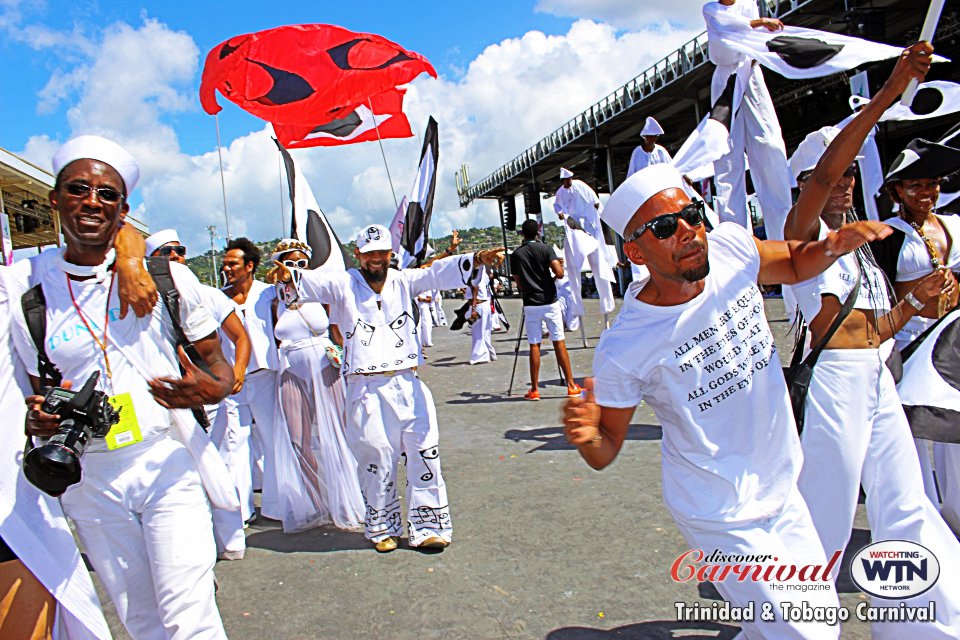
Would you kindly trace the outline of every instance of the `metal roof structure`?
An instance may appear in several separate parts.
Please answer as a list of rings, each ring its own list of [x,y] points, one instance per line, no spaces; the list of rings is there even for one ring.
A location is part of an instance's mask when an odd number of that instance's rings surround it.
[[[705,31],[668,55],[623,86],[585,110],[473,185],[458,174],[458,191],[461,207],[477,199],[503,199],[531,189],[552,194],[559,186],[558,168],[565,165],[601,193],[608,193],[625,178],[630,153],[639,143],[639,133],[647,116],[654,115],[666,131],[658,142],[674,153],[710,107],[710,83],[713,67],[708,58],[707,39]],[[788,24],[842,33],[895,44],[908,44],[916,40],[924,14],[916,0],[760,0],[761,15],[783,18]],[[806,81],[788,80],[765,70],[765,78],[776,107],[788,150],[794,148],[808,131],[840,121],[850,113],[846,103],[849,95],[848,75],[842,74]],[[960,56],[960,17],[956,8],[945,8],[934,42],[938,52],[955,60]],[[940,125],[930,121],[884,124],[884,138],[898,144],[922,129]],[[952,62],[935,65],[927,79],[960,80],[960,65]],[[869,66],[871,89],[877,90],[894,63],[890,60]]]
[[[58,214],[49,206],[48,195],[54,184],[54,175],[6,149],[0,148],[0,200],[4,212],[8,216],[12,242],[14,250],[33,247],[41,247],[53,244],[60,245],[60,223]],[[142,234],[147,235],[147,225],[129,215],[126,219]]]

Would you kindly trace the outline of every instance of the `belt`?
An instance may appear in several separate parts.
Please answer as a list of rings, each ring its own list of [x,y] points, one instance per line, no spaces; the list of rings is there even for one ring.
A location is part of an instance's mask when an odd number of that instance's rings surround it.
[[[375,372],[359,372],[351,375],[359,375],[369,377],[392,377],[403,374],[409,371],[416,373],[416,366],[411,368],[409,368],[398,370],[391,370]]]

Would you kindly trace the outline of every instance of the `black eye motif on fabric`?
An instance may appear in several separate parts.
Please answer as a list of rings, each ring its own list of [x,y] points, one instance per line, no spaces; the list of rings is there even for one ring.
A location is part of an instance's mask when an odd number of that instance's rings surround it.
[[[350,136],[363,123],[363,119],[358,115],[356,111],[352,111],[347,115],[318,126],[309,133],[314,134],[325,134],[344,139]]]
[[[932,87],[923,87],[915,95],[913,103],[910,107],[910,111],[917,115],[928,115],[940,109],[944,101],[944,94],[938,88]]]
[[[768,50],[778,55],[789,66],[800,69],[809,69],[823,64],[835,57],[845,47],[841,45],[832,45],[815,38],[782,35],[770,39],[766,44]]]
[[[405,343],[404,338],[399,334],[400,330],[405,328],[408,323],[412,323],[411,333],[416,334],[416,327],[413,323],[413,318],[408,312],[404,311],[403,313],[391,322],[388,325],[395,334],[398,340],[395,344],[395,347],[399,348]]]
[[[361,320],[358,320],[352,332],[347,332],[344,336],[348,339],[352,339],[354,335],[356,335],[358,331],[362,333],[358,338],[360,342],[363,346],[368,346],[371,344],[372,338],[376,328],[372,325],[366,323]]]
[[[438,446],[435,446],[418,452],[422,461],[427,470],[427,472],[420,477],[421,481],[427,482],[434,479],[434,471],[431,465],[431,460],[433,465],[438,465],[439,451]]]
[[[353,70],[365,71],[380,70],[401,62],[413,60],[412,58],[403,53],[399,53],[394,49],[372,41],[366,38],[357,38],[331,48],[327,51],[331,59],[340,69],[348,71]]]
[[[932,361],[934,368],[947,384],[960,392],[960,322],[954,321],[941,332],[932,351]]]
[[[314,88],[300,75],[272,67],[264,63],[247,58],[248,62],[258,65],[270,75],[273,81],[273,85],[268,93],[252,100],[266,106],[277,106],[289,104],[307,99],[314,94]]]
[[[308,266],[312,269],[325,264],[331,255],[334,244],[333,240],[327,227],[322,220],[318,212],[308,208],[307,213],[307,223],[306,227],[307,243],[311,248],[312,252]]]

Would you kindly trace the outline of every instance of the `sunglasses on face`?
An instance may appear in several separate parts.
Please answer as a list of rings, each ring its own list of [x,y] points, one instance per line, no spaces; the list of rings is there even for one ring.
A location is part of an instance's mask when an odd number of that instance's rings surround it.
[[[116,203],[123,199],[123,194],[111,188],[105,187],[95,187],[82,183],[71,182],[64,185],[65,191],[71,196],[81,198],[87,198],[91,192],[95,192],[101,202],[108,203]]]
[[[306,269],[308,266],[308,259],[300,259],[298,260],[283,260],[282,263],[285,267],[291,268]]]
[[[705,220],[704,211],[705,203],[700,199],[686,206],[678,212],[660,215],[645,223],[634,232],[625,242],[630,242],[639,238],[649,228],[655,238],[662,240],[673,236],[676,232],[681,218],[692,227],[699,227]]]
[[[164,257],[168,257],[175,253],[181,257],[184,257],[186,254],[186,247],[181,245],[179,246],[164,246],[159,249],[159,255]]]

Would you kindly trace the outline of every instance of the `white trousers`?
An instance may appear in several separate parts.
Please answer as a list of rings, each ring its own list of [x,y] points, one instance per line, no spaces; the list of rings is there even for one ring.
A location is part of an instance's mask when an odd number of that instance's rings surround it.
[[[411,369],[393,376],[350,375],[346,377],[347,425],[347,439],[358,463],[357,474],[366,509],[364,535],[375,543],[389,536],[400,536],[403,528],[396,482],[398,478],[397,469],[401,458],[405,459],[407,481],[406,492],[409,545],[414,548],[428,537],[438,536],[450,542],[452,528],[445,483],[441,474],[438,444],[439,433],[433,399],[429,390]]]
[[[488,362],[496,359],[497,355],[492,343],[492,332],[493,328],[492,315],[490,307],[490,300],[480,300],[475,308],[480,318],[471,325],[471,347],[470,364],[476,364]]]
[[[433,319],[431,313],[432,303],[418,302],[419,318],[418,330],[420,333],[421,347],[429,347],[433,346],[432,337],[432,329],[434,325]]]
[[[240,427],[248,431],[252,440],[251,451],[251,468],[258,463],[256,457],[262,456],[263,475],[260,512],[263,516],[280,521],[283,515],[279,497],[274,457],[275,447],[275,439],[278,433],[286,433],[279,404],[278,376],[276,371],[268,370],[260,370],[246,376],[243,388],[235,397],[238,405]]]
[[[942,501],[941,515],[956,535],[960,536],[960,444],[952,444],[935,442],[933,447],[934,463]]]
[[[239,415],[239,406],[235,396],[230,396],[221,401],[214,410],[208,410],[208,417],[211,427],[209,435],[221,454],[237,489],[240,499],[242,520],[246,522],[255,511],[253,492],[250,441],[250,424],[241,425]],[[214,514],[215,529],[219,526],[217,513]]]
[[[595,285],[599,296],[600,304],[600,313],[604,315],[612,313],[615,308],[615,303],[612,286],[610,280],[597,275],[603,273],[605,276],[610,277],[606,264],[601,258],[600,252],[604,250],[603,245],[601,248],[587,257],[587,260],[593,274]],[[579,291],[576,286],[577,294],[579,297]]]
[[[706,555],[717,549],[728,555],[768,554],[777,558],[776,564],[816,565],[825,566],[827,560],[806,506],[798,491],[794,490],[779,516],[740,526],[735,529],[704,529],[676,519],[681,532],[693,549],[700,549]],[[839,626],[831,626],[824,623],[785,621],[781,615],[781,603],[790,602],[798,606],[804,602],[813,607],[839,607],[839,601],[832,583],[829,590],[804,592],[785,589],[771,589],[771,582],[729,579],[713,583],[721,594],[733,606],[741,607],[753,603],[756,617],[755,622],[744,622],[738,639],[751,640],[813,639],[834,640],[839,637]],[[759,616],[764,603],[772,604],[776,621],[762,621]],[[794,580],[783,584],[801,584]]]
[[[80,539],[98,576],[104,584],[123,624],[134,640],[174,640],[226,638],[214,597],[213,567],[216,553],[209,505],[190,454],[185,447],[171,438],[162,438],[110,452],[87,453],[83,461],[83,481],[65,493],[61,499],[65,513],[75,522]]]
[[[785,220],[792,205],[789,174],[784,142],[776,113],[759,65],[753,65],[748,77],[741,104],[732,123],[730,135],[731,151],[715,162],[715,180],[717,192],[715,206],[720,222],[733,221],[747,229],[751,228],[746,202],[745,153],[749,161],[751,177],[763,213],[767,235],[771,239],[782,239]],[[724,66],[716,68],[712,82],[712,101],[717,100],[733,68]]]
[[[205,405],[204,409],[210,426],[209,436],[220,451],[237,491],[241,506],[239,510],[229,511],[212,507],[213,527],[218,556],[225,554],[231,559],[242,559],[246,549],[244,527],[245,522],[253,510],[253,497],[249,479],[249,445],[248,438],[243,441],[244,454],[242,460],[247,471],[245,475],[246,480],[242,492],[238,482],[237,474],[231,463],[234,456],[230,449],[231,444],[228,438],[228,422],[233,427],[229,432],[229,439],[236,440],[239,436],[238,412],[236,403],[228,397],[216,405]]]
[[[798,485],[808,505],[827,555],[845,548],[851,534],[858,498],[858,486],[862,484],[867,497],[866,505],[873,541],[904,540],[920,544],[931,550],[940,562],[940,577],[936,585],[922,595],[906,600],[873,599],[876,606],[898,606],[901,601],[910,606],[924,606],[931,601],[936,601],[937,622],[901,622],[873,623],[873,638],[960,638],[960,545],[924,492],[916,452],[893,379],[877,349],[823,350],[814,370],[806,405],[805,424],[801,438],[804,460]]]

